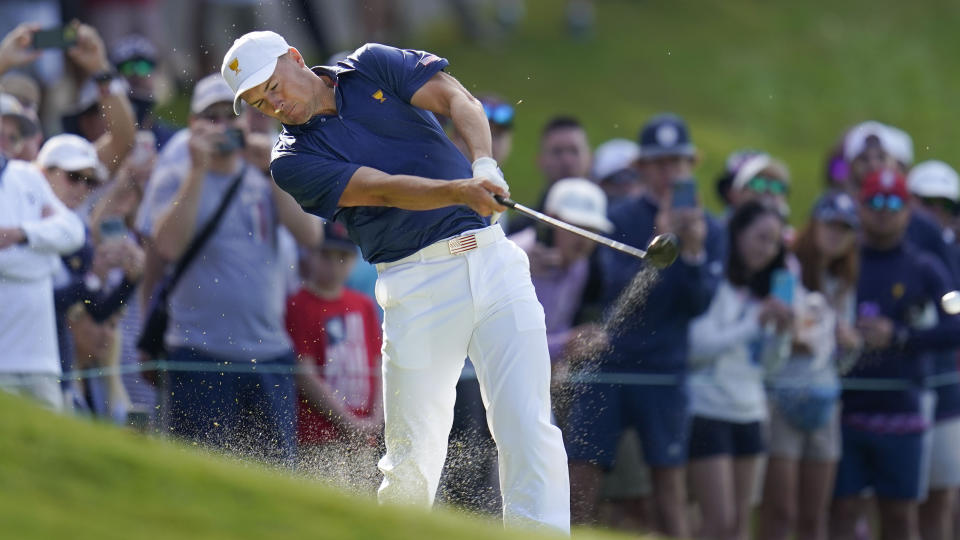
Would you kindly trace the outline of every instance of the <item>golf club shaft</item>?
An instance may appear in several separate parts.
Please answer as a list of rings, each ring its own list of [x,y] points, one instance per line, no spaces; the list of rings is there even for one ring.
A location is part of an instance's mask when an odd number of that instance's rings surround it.
[[[508,198],[504,198],[498,195],[493,196],[501,205],[506,206],[529,216],[537,220],[578,235],[643,260],[647,254],[644,250],[622,243],[562,221],[527,207]]]

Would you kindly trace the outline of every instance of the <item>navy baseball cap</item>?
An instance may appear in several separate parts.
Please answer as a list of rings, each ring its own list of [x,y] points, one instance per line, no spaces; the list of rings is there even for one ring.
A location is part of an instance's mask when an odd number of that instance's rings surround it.
[[[844,223],[855,229],[859,227],[859,217],[857,211],[856,203],[850,195],[844,192],[836,191],[832,191],[825,194],[818,199],[815,204],[812,211],[812,218],[818,221],[824,222],[837,221]]]
[[[688,127],[682,118],[674,114],[664,113],[656,116],[649,120],[642,128],[639,135],[640,154],[639,159],[650,159],[665,156],[681,156],[693,158],[696,154],[696,149],[691,140]]]
[[[358,249],[356,245],[349,237],[346,228],[342,223],[331,221],[325,221],[323,226],[324,238],[320,248],[341,249],[349,251]]]

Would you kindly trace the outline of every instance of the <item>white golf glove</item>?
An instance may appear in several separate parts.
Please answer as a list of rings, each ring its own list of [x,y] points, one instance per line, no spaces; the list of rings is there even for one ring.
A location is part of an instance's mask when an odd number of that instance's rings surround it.
[[[509,187],[503,176],[502,172],[494,159],[490,157],[483,157],[474,161],[472,165],[472,172],[474,177],[484,177],[508,191]],[[503,213],[496,212],[491,215],[491,224],[496,223],[500,218]]]

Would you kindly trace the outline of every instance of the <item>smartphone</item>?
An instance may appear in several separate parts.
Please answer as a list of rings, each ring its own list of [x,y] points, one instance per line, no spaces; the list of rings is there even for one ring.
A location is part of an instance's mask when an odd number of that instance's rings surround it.
[[[771,277],[771,285],[770,294],[788,306],[792,306],[794,302],[794,297],[796,282],[796,278],[789,270],[781,268],[774,271]]]
[[[75,27],[71,26],[61,26],[37,31],[33,34],[32,45],[33,49],[66,49],[71,47],[76,44],[77,36],[77,31]]]
[[[694,179],[690,178],[688,179],[680,180],[673,183],[672,190],[672,208],[694,208],[698,206],[697,195],[697,187]]]
[[[99,229],[101,241],[125,237],[127,234],[127,228],[122,218],[118,217],[111,217],[105,219],[100,222]]]
[[[222,139],[216,144],[217,151],[221,154],[229,154],[244,147],[244,141],[242,129],[237,128],[229,128],[224,133]]]
[[[858,306],[858,316],[861,318],[875,318],[880,316],[881,314],[880,306],[874,302],[861,302]]]

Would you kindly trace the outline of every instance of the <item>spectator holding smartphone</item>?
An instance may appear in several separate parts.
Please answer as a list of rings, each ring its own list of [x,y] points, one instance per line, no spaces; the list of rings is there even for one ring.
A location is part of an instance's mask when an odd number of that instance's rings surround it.
[[[59,343],[62,363],[65,370],[72,368],[74,356],[67,321],[67,313],[74,304],[81,303],[95,322],[102,323],[122,309],[140,278],[143,261],[143,251],[132,241],[117,243],[94,242],[93,235],[88,234],[83,248],[64,256],[54,281]],[[99,188],[105,179],[106,169],[100,162],[95,146],[79,136],[64,134],[50,138],[41,148],[36,162],[56,196],[73,212],[77,213],[94,190]],[[110,275],[113,268],[118,269],[118,274]]]
[[[865,352],[848,374],[853,377],[889,380],[893,388],[888,390],[869,390],[847,389],[843,390],[842,455],[838,468],[831,519],[832,538],[854,539],[857,519],[863,514],[867,489],[871,488],[878,505],[882,538],[901,539],[918,538],[917,505],[926,492],[924,464],[933,416],[933,393],[925,388],[925,378],[931,374],[933,352],[953,349],[960,345],[960,319],[943,311],[939,299],[953,288],[953,279],[939,260],[918,249],[906,238],[910,215],[906,179],[894,169],[882,169],[868,174],[860,184],[860,218],[863,230],[860,274],[857,293],[858,305],[857,328],[863,337]]]
[[[233,113],[233,92],[219,73],[200,79],[192,95],[188,147],[189,159],[172,162],[155,170],[138,217],[138,229],[148,241],[147,279],[143,288],[148,306],[154,285],[162,275],[164,265],[176,262],[222,203],[228,205],[210,237],[169,295],[169,320],[165,338],[169,361],[216,365],[224,363],[251,366],[250,373],[222,373],[203,370],[170,372],[169,433],[181,438],[224,448],[233,448],[253,433],[245,428],[259,428],[267,456],[288,461],[296,452],[294,373],[261,373],[252,368],[261,365],[294,368],[295,361],[284,323],[284,267],[278,253],[278,229],[282,223],[304,246],[313,247],[323,238],[320,220],[303,212],[295,201],[244,159],[242,137],[237,136],[240,119]]]
[[[822,196],[814,206],[810,221],[798,236],[794,250],[800,265],[803,287],[797,307],[797,328],[791,359],[772,376],[770,402],[770,456],[767,466],[760,523],[759,537],[774,540],[790,538],[795,533],[798,540],[820,540],[826,538],[829,503],[840,453],[840,417],[838,359],[856,358],[861,346],[861,338],[854,328],[856,313],[856,289],[859,271],[859,248],[857,241],[859,223],[856,201],[846,193],[834,191]]]
[[[686,387],[688,322],[705,311],[713,295],[721,266],[718,249],[722,247],[719,230],[707,221],[695,193],[686,193],[677,201],[689,205],[673,207],[675,185],[690,178],[698,158],[685,121],[671,114],[655,116],[640,130],[640,154],[638,166],[647,189],[642,197],[620,201],[612,206],[608,214],[615,227],[612,237],[630,245],[646,245],[654,235],[672,232],[680,239],[680,256],[674,264],[660,272],[645,302],[629,315],[611,340],[611,352],[596,360],[600,372],[612,375],[641,373],[676,379],[675,384],[660,386],[640,386],[613,384],[583,384],[572,404],[566,437],[571,467],[571,492],[577,494],[570,507],[575,521],[588,522],[596,520],[598,495],[603,472],[614,465],[616,445],[625,429],[632,425],[639,432],[644,458],[651,468],[657,531],[675,537],[688,537],[685,471],[689,422]],[[644,267],[641,261],[612,250],[600,250],[605,301],[612,304]]]
[[[769,367],[778,365],[787,357],[793,321],[792,301],[795,290],[795,280],[785,266],[785,250],[782,239],[782,219],[777,211],[754,200],[739,206],[728,222],[729,246],[725,278],[719,285],[707,311],[689,324],[691,371],[689,382],[692,421],[689,450],[691,487],[703,518],[697,538],[731,540],[746,539],[749,532],[751,506],[759,479],[761,459],[767,450],[764,429],[767,413],[764,373]]]

